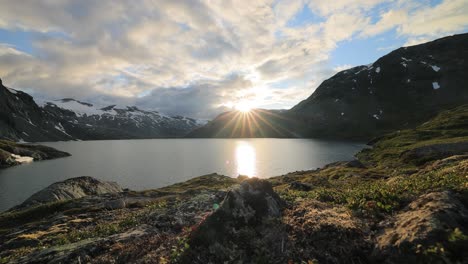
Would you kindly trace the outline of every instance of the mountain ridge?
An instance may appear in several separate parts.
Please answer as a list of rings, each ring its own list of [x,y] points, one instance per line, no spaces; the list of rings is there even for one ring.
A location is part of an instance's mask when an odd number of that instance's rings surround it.
[[[81,101],[71,98],[65,98],[57,100],[43,102],[39,105],[34,101],[33,97],[26,93],[6,87],[0,81],[0,138],[16,141],[36,142],[41,141],[84,140],[129,139],[164,138],[182,137],[194,128],[202,125],[196,120],[188,117],[164,115],[156,111],[142,110],[135,106],[122,107],[115,105],[111,105],[103,107],[98,107],[90,103]]]

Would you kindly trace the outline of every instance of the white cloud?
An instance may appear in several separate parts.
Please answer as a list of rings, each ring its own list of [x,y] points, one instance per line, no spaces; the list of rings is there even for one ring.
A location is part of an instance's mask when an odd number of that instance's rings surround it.
[[[408,38],[409,43],[461,30],[467,26],[467,4],[462,0],[447,0],[435,7],[426,6],[416,1],[374,0],[289,0],[285,1],[263,0],[228,0],[224,1],[204,0],[139,0],[129,1],[99,0],[63,1],[1,0],[0,27],[11,31],[25,31],[31,33],[34,52],[28,55],[12,46],[0,45],[0,77],[10,86],[24,89],[45,97],[76,97],[80,99],[98,100],[103,103],[115,100],[157,108],[162,111],[203,117],[212,116],[224,105],[246,100],[258,106],[290,107],[312,93],[319,83],[335,71],[328,61],[330,52],[341,42],[357,37],[366,38],[397,28],[397,33]],[[290,28],[286,24],[306,6],[320,18],[320,22]],[[276,83],[288,83],[288,88],[276,88]],[[371,16],[379,11],[377,22],[372,23]],[[383,3],[390,7],[375,11]]]

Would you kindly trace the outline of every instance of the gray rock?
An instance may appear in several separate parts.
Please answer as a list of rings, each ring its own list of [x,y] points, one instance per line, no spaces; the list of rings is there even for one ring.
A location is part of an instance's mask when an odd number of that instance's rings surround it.
[[[300,182],[293,182],[289,184],[289,188],[293,189],[294,190],[305,191],[309,191],[313,188],[312,187],[311,185]]]
[[[83,176],[65,180],[65,181],[55,183],[34,194],[19,206],[16,208],[22,208],[32,206],[34,205],[79,198],[91,195],[98,195],[108,193],[113,193],[122,192],[122,188],[117,183],[111,182],[104,182],[88,176]],[[113,206],[117,206],[121,205],[116,202],[111,205]]]
[[[117,209],[121,209],[126,208],[127,205],[125,200],[123,199],[116,199],[118,200],[114,200],[108,201],[104,203],[104,207],[107,209],[113,210]]]
[[[252,178],[244,181],[236,188],[230,191],[219,208],[211,215],[193,232],[189,243],[191,248],[184,253],[181,263],[221,263],[235,259],[242,259],[244,263],[257,263],[261,260],[266,263],[271,263],[278,258],[281,254],[283,244],[287,237],[280,219],[284,203],[273,190],[270,183],[256,178]]]

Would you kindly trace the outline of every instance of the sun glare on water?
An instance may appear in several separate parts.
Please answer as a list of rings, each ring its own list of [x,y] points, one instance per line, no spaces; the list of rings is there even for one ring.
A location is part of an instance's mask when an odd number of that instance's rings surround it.
[[[237,141],[236,152],[237,174],[240,175],[245,175],[251,177],[256,175],[256,155],[255,150],[249,143],[242,141],[238,142]]]

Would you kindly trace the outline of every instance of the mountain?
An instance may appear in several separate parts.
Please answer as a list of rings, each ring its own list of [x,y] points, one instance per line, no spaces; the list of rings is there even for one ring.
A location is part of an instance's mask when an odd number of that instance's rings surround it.
[[[216,117],[213,121],[209,122],[204,126],[195,129],[187,135],[187,137],[198,138],[210,137],[227,138],[240,138],[263,137],[271,137],[282,138],[295,137],[299,136],[289,129],[295,122],[292,120],[287,118],[283,111],[277,110],[253,109],[246,113],[238,111],[231,111],[223,113]]]
[[[115,105],[100,108],[88,103],[69,98],[43,103],[43,109],[61,123],[63,127],[69,134],[76,135],[80,139],[117,139],[175,137],[181,137],[200,125],[195,119],[179,116],[168,116],[155,111],[150,111],[142,110],[134,106],[119,107]]]
[[[71,138],[57,128],[60,128],[59,123],[55,120],[46,112],[36,104],[31,96],[26,93],[5,87],[0,80],[0,138],[11,139],[17,141],[27,140],[28,141],[47,141],[66,140]]]
[[[300,134],[307,136],[322,136],[331,135],[341,137],[369,137],[389,130],[413,127],[417,124],[428,119],[442,110],[451,108],[468,102],[468,33],[444,38],[420,45],[400,48],[379,59],[370,65],[355,67],[338,73],[321,84],[311,96],[292,108],[287,114],[295,119],[302,120],[305,126],[300,128]]]
[[[157,138],[168,137],[181,137],[200,125],[198,121],[188,117],[164,115],[156,111],[146,111],[133,106],[120,107],[113,105],[101,108],[88,103],[69,98],[37,104],[31,96],[26,93],[5,87],[0,82],[0,138],[18,141],[46,141],[69,140],[89,140]]]
[[[282,133],[273,133],[273,137],[323,137],[347,139],[368,139],[380,134],[397,129],[412,128],[443,110],[468,103],[468,33],[443,38],[420,45],[400,48],[380,58],[372,64],[356,67],[340,72],[323,82],[310,97],[287,111],[276,112],[273,116],[274,121],[265,126],[261,125],[257,130],[280,131]],[[263,135],[239,133],[248,129],[244,123],[229,119],[227,114],[222,114],[205,126],[195,130],[188,136],[195,137],[258,137]],[[264,115],[251,115],[250,124],[262,124]],[[225,131],[233,123],[238,123],[240,127],[230,133]],[[230,116],[238,118],[238,116],[231,114]]]

